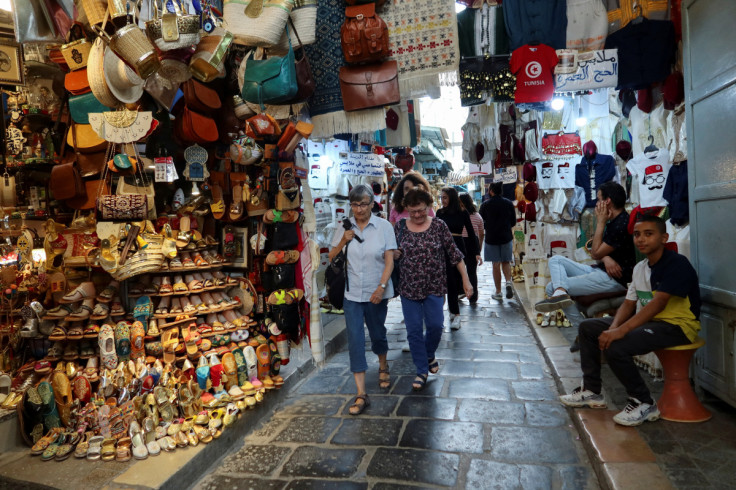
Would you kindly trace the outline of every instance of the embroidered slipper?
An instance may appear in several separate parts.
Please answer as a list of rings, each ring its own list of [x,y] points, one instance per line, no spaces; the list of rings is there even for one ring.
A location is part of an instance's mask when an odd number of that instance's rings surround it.
[[[119,361],[128,361],[131,352],[130,331],[130,324],[125,321],[121,321],[116,324],[114,332],[116,351]]]

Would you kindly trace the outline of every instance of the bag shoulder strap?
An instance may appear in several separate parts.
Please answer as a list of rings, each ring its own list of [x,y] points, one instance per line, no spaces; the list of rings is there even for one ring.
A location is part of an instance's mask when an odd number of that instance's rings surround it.
[[[348,247],[350,242],[348,242],[345,246],[343,251],[345,256],[344,267],[343,273],[344,273],[346,291],[349,291],[348,269]]]

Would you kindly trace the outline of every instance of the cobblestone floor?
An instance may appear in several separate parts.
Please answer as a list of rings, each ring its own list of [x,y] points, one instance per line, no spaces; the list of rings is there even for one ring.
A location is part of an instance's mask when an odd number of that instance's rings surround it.
[[[202,489],[246,488],[269,489],[368,489],[429,488],[443,487],[480,489],[539,488],[598,488],[598,483],[568,413],[558,404],[555,384],[519,304],[515,300],[491,301],[489,288],[484,286],[477,306],[461,305],[462,329],[444,335],[437,354],[441,367],[422,392],[413,392],[411,386],[415,371],[409,353],[401,352],[406,338],[399,301],[390,301],[387,323],[392,384],[389,390],[378,389],[377,357],[368,352],[367,390],[372,404],[358,417],[348,414],[355,390],[346,348],[328,360],[325,366],[305,379],[266,423],[246,437],[241,448],[235,448],[195,486]],[[489,284],[488,268],[479,269],[481,284]]]

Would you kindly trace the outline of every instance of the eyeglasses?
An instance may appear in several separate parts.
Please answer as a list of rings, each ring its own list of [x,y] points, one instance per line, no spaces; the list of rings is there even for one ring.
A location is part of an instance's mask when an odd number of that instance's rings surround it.
[[[419,216],[426,213],[428,208],[429,207],[424,207],[424,208],[416,210],[408,210],[408,213],[413,216]]]
[[[357,203],[353,202],[349,205],[353,208],[359,208],[364,210],[365,209],[372,205],[372,203]]]

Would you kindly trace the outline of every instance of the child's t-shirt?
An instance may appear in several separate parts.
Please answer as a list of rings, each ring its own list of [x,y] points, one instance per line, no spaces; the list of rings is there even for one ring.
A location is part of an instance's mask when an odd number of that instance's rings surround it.
[[[666,322],[679,326],[691,341],[695,340],[700,329],[699,319],[701,303],[697,274],[687,258],[675,252],[665,249],[661,258],[654,266],[650,267],[647,259],[640,261],[633,270],[632,280],[627,293],[626,299],[637,302],[637,313],[652,300],[655,292],[669,293],[671,296],[665,308],[652,319]]]

